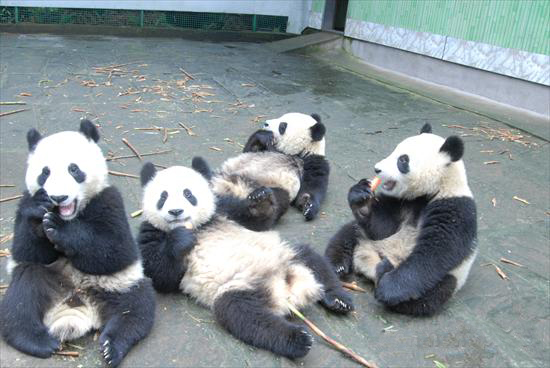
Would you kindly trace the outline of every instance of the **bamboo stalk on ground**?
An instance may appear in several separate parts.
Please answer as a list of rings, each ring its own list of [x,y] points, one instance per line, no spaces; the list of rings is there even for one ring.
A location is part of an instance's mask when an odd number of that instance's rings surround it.
[[[368,361],[354,352],[350,349],[338,342],[327,336],[326,334],[310,321],[299,311],[292,305],[288,302],[288,308],[299,318],[312,330],[319,336],[339,351],[349,356],[354,360],[360,364],[368,368],[378,368],[376,364]]]

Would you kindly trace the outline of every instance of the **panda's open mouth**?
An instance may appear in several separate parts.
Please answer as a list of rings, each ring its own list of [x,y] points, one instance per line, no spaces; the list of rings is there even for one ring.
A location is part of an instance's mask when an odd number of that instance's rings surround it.
[[[77,204],[77,199],[76,199],[67,205],[59,205],[58,209],[59,211],[60,216],[66,218],[71,217],[76,212]]]
[[[384,190],[389,191],[393,190],[396,185],[396,181],[394,180],[386,180],[382,186],[382,187]]]
[[[186,222],[190,220],[190,219],[189,215],[188,217],[181,217],[169,220],[168,219],[168,223],[172,224],[177,223],[181,223]]]

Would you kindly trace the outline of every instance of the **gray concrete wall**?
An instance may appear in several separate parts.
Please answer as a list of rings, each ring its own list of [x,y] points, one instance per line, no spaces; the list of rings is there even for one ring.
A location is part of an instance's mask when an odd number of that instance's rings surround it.
[[[50,7],[81,8],[116,9],[153,10],[203,12],[271,15],[282,16],[288,16],[287,33],[301,33],[304,28],[308,26],[309,18],[309,12],[311,8],[311,0],[304,0],[248,1],[216,0],[187,0],[183,1],[165,0],[126,0],[122,1],[104,0],[0,0],[0,5],[9,6]]]

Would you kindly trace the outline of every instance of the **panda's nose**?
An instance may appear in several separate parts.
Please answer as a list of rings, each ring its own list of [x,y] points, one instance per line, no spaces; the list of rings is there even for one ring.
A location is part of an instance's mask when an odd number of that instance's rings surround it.
[[[168,210],[168,213],[173,216],[176,217],[177,217],[183,213],[185,211],[182,209],[170,209],[172,210]]]
[[[58,204],[60,204],[65,201],[68,197],[67,195],[50,195],[51,200],[57,203]]]
[[[382,170],[376,167],[375,166],[374,170],[376,174],[379,174]]]

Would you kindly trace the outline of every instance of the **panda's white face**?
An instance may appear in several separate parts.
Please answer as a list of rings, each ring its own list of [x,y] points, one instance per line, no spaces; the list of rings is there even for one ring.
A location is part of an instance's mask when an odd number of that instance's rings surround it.
[[[157,228],[168,231],[179,226],[185,226],[189,224],[196,227],[208,221],[215,212],[215,198],[206,179],[197,172],[190,168],[179,166],[173,166],[156,173],[152,179],[143,188],[143,217]]]
[[[424,133],[406,139],[400,143],[390,155],[375,165],[375,172],[381,180],[381,184],[377,190],[386,195],[398,198],[411,199],[426,195],[430,196],[447,197],[459,195],[471,195],[467,183],[464,165],[461,159],[453,161],[448,153],[440,151],[446,141],[442,137],[429,133]]]
[[[277,149],[286,154],[292,155],[302,153],[313,153],[321,155],[325,154],[324,126],[321,139],[315,140],[312,136],[312,127],[320,123],[311,116],[306,114],[298,113],[288,113],[276,119],[267,120],[264,124],[263,129],[272,132],[274,137],[274,144]]]
[[[85,208],[89,200],[108,186],[108,171],[105,159],[98,145],[79,132],[65,131],[45,137],[39,140],[34,150],[30,152],[27,163],[26,184],[28,191],[32,195],[41,188],[45,190],[52,201],[57,207],[60,217],[64,220],[71,220],[81,211]]]

